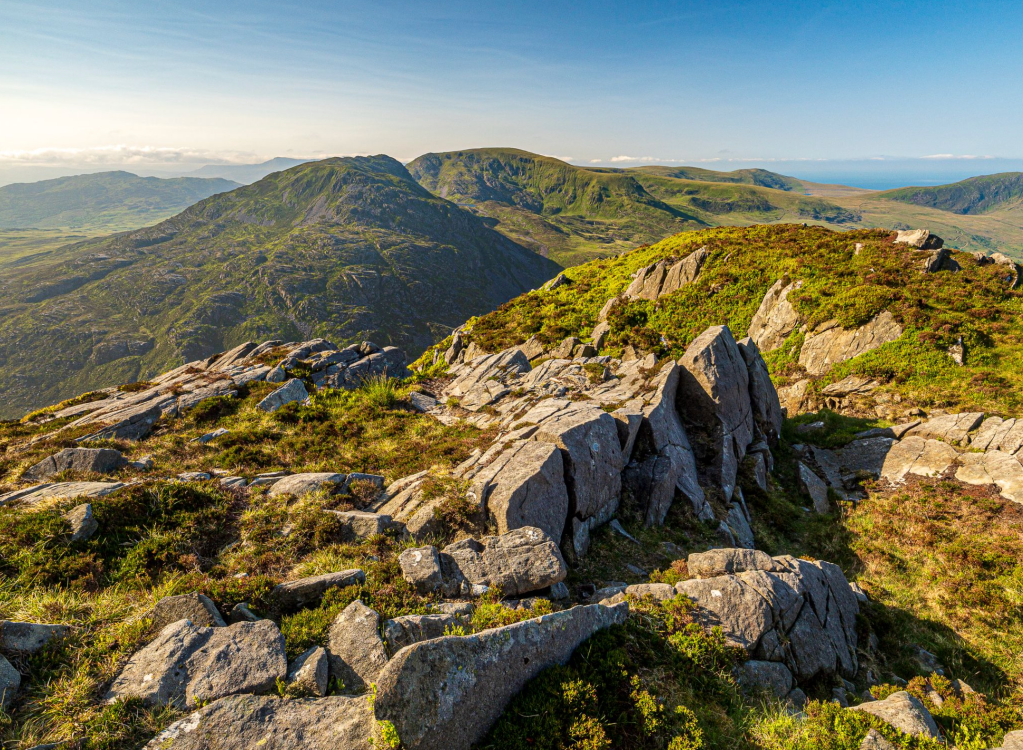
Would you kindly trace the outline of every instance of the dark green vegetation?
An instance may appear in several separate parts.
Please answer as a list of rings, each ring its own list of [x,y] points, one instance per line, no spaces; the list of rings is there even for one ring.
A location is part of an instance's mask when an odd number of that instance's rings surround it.
[[[520,343],[536,333],[545,343],[557,343],[567,336],[588,337],[605,302],[626,289],[634,272],[663,258],[681,257],[704,245],[712,251],[696,283],[654,302],[639,300],[617,304],[609,315],[608,351],[618,354],[626,344],[678,358],[692,339],[709,326],[726,323],[738,338],[744,335],[769,286],[785,276],[805,283],[789,298],[810,326],[835,318],[848,329],[862,324],[883,310],[889,310],[907,330],[900,339],[834,368],[814,385],[816,389],[854,373],[870,376],[911,404],[960,411],[976,410],[1009,416],[1023,413],[1023,326],[1020,322],[1021,294],[1010,289],[1005,266],[980,266],[969,254],[954,255],[964,269],[959,273],[922,274],[922,254],[892,242],[894,234],[877,230],[835,232],[819,227],[781,225],[716,229],[682,234],[612,259],[598,260],[566,271],[573,283],[552,291],[528,293],[474,322],[470,338],[489,352]],[[797,329],[781,348],[766,357],[779,386],[805,375],[797,361],[803,335]],[[967,352],[965,367],[957,367],[945,351],[962,336]]]
[[[12,416],[91,388],[142,379],[178,363],[204,357],[246,340],[329,338],[340,344],[364,340],[398,345],[415,354],[472,315],[482,313],[554,276],[558,266],[489,229],[478,217],[428,193],[395,160],[382,156],[324,160],[276,173],[252,185],[202,201],[173,218],[149,228],[27,256],[4,267],[0,283],[0,415]]]
[[[104,229],[108,232],[139,227],[165,219],[201,200],[239,187],[238,183],[222,179],[140,177],[127,172],[117,171],[66,177],[33,183],[8,185],[0,188],[0,228],[36,228],[41,229],[72,228]]]
[[[879,197],[889,200],[930,207],[958,214],[979,214],[1002,208],[1017,207],[1023,202],[1023,173],[1013,172],[976,177],[952,184],[933,187],[909,187],[882,192]]]

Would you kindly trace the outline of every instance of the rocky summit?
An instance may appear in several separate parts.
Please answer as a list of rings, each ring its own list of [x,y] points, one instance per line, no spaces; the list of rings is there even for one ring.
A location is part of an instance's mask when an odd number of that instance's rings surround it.
[[[851,231],[782,225],[689,232],[528,282],[509,266],[506,276],[533,288],[496,308],[449,306],[452,327],[424,342],[414,360],[400,347],[340,337],[244,340],[229,348],[212,333],[187,361],[0,422],[0,736],[11,747],[194,749],[441,749],[838,750],[880,748],[1016,748],[1023,730],[1020,589],[1023,554],[1023,415],[1013,358],[1020,339],[1015,264],[956,251],[930,232]],[[489,182],[469,181],[460,170],[480,154],[424,156],[412,170],[432,187],[512,203],[521,185],[502,167]],[[402,166],[371,159],[319,175],[345,197],[367,176],[416,198],[403,205],[476,226],[419,194]],[[231,209],[201,203],[195,215],[273,232],[298,219],[234,197]],[[307,204],[299,224],[315,228],[327,217],[375,221],[370,207],[345,201]],[[172,247],[194,235],[183,223],[152,241]]]

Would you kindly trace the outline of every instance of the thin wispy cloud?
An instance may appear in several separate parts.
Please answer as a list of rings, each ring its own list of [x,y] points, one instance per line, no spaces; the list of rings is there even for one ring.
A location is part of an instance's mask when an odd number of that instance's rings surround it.
[[[0,151],[0,163],[11,165],[56,166],[71,165],[92,166],[115,165],[145,165],[188,164],[200,162],[235,163],[249,163],[266,159],[250,152],[225,151],[179,147],[142,146],[119,144],[105,146],[78,148],[50,147],[27,150],[14,150]]]

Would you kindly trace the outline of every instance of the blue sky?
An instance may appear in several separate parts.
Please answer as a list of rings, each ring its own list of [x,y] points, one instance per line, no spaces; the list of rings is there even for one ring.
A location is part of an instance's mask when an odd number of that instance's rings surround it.
[[[430,2],[233,2],[0,0],[0,166],[53,165],[75,168],[120,164],[160,168],[217,161],[253,161],[278,155],[307,156],[384,152],[404,160],[429,151],[496,145],[519,147],[585,164],[692,163],[727,169],[754,164],[811,177],[906,170],[932,182],[938,175],[979,174],[1023,164],[1023,53],[1023,4],[1016,2],[468,2],[441,0]]]

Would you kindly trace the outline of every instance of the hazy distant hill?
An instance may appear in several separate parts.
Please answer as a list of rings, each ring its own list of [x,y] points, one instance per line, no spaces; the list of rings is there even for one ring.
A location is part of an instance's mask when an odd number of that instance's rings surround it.
[[[0,188],[0,228],[63,228],[93,227],[113,229],[142,226],[164,219],[209,196],[239,187],[237,183],[222,179],[140,177],[127,172],[117,171],[66,177],[32,183],[12,184]]]
[[[762,169],[743,169],[725,172],[693,167],[644,166],[628,170],[664,177],[695,181],[745,184],[788,191],[803,192],[803,182],[798,179]]]
[[[276,157],[265,162],[254,164],[232,165],[206,165],[187,174],[191,176],[200,177],[215,177],[228,179],[244,184],[251,184],[275,172],[282,171],[312,161],[308,159],[297,159],[285,157]]]
[[[907,187],[883,192],[878,194],[880,198],[934,208],[959,214],[979,214],[1002,208],[1017,206],[1023,202],[1023,172],[1009,172],[998,174],[975,177],[952,184],[930,187]]]
[[[431,194],[418,185],[400,163],[386,156],[330,159],[298,166],[225,194],[214,196],[155,226],[27,257],[0,267],[0,414],[9,414],[89,388],[151,375],[175,363],[201,358],[245,340],[329,338],[339,343],[367,340],[402,346],[413,356],[471,316],[485,312],[555,276],[559,267],[488,227],[479,217]]]

